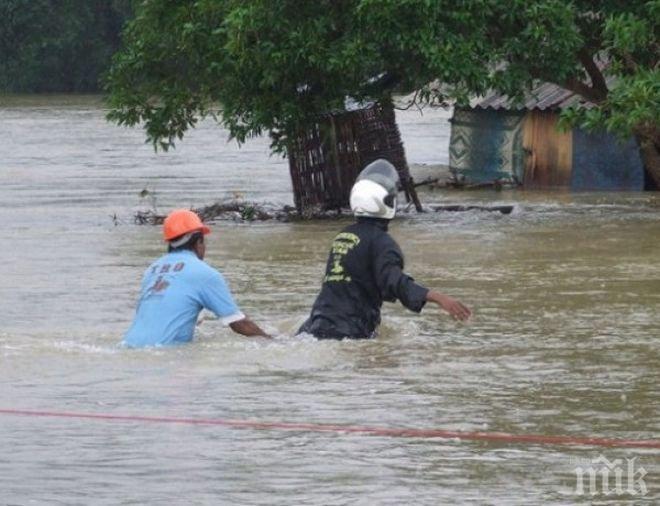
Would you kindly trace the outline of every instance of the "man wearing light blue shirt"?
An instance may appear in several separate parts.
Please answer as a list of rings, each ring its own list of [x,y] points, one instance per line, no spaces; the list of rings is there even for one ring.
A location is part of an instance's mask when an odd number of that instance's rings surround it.
[[[178,210],[173,212],[165,219],[163,233],[168,245],[168,253],[151,264],[143,276],[139,301],[134,321],[124,337],[122,345],[133,348],[173,345],[189,342],[193,339],[194,331],[198,316],[203,308],[216,314],[223,324],[229,326],[234,332],[247,336],[270,337],[262,329],[243,314],[236,304],[226,282],[221,274],[203,261],[206,248],[204,238],[210,231],[193,211]]]

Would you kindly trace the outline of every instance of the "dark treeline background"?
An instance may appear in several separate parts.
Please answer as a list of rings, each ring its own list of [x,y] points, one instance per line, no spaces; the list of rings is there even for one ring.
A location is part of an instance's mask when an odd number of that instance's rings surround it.
[[[120,34],[124,23],[131,16],[133,0],[0,0],[0,92],[34,93],[47,92],[95,92],[101,89],[100,78],[109,67],[111,57],[120,45]]]

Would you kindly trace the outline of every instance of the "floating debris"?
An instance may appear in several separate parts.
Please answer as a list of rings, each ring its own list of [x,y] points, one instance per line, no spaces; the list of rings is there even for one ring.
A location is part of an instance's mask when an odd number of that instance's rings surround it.
[[[499,212],[503,214],[509,214],[513,211],[514,207],[513,205],[498,205],[494,206],[472,205],[442,205],[438,206],[431,206],[432,209],[436,211],[462,212],[475,210],[489,212]]]
[[[277,207],[271,204],[261,204],[239,201],[230,201],[228,202],[220,202],[204,207],[191,209],[205,222],[216,220],[243,222],[270,221],[289,222],[313,220],[333,220],[352,216],[350,209],[325,209],[319,206],[312,209],[306,209],[302,215],[292,206],[286,205],[282,207]],[[499,212],[503,214],[509,214],[515,209],[513,205],[432,205],[425,210],[457,212],[474,211]],[[161,225],[167,215],[159,213],[156,209],[137,211],[134,215],[134,223],[141,225]],[[400,214],[407,213],[408,209],[399,209]],[[117,224],[116,220],[112,221]]]
[[[276,220],[282,222],[301,221],[315,219],[335,219],[339,217],[348,216],[340,210],[334,209],[330,210],[319,208],[306,210],[302,215],[292,206],[286,205],[280,208],[270,206],[238,201],[222,202],[199,208],[192,209],[204,221],[220,220],[248,222]],[[141,225],[161,225],[167,215],[160,214],[154,209],[143,211],[137,211],[134,216],[134,223]]]

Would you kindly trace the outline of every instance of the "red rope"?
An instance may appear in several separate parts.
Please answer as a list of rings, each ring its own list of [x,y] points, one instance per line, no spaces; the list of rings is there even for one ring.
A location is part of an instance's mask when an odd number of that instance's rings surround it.
[[[549,436],[529,434],[521,435],[492,432],[467,432],[436,429],[395,428],[364,426],[285,422],[263,422],[247,420],[188,418],[153,416],[124,415],[66,412],[40,411],[11,409],[0,409],[0,414],[39,417],[66,418],[142,422],[167,423],[220,426],[245,429],[319,432],[359,434],[393,437],[414,438],[431,438],[510,443],[519,443],[549,445],[568,445],[631,448],[645,448],[660,449],[660,440],[640,440],[569,436]]]

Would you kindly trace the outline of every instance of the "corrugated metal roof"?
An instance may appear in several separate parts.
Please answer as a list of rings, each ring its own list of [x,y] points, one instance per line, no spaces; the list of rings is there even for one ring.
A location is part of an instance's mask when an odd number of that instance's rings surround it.
[[[491,109],[498,110],[502,109],[511,110],[529,110],[538,109],[542,110],[551,109],[562,109],[579,104],[582,104],[588,107],[592,104],[582,97],[572,92],[554,84],[548,83],[543,83],[528,93],[524,101],[517,103],[512,103],[508,97],[495,92],[489,94],[482,98],[474,99],[470,105],[474,108]]]

